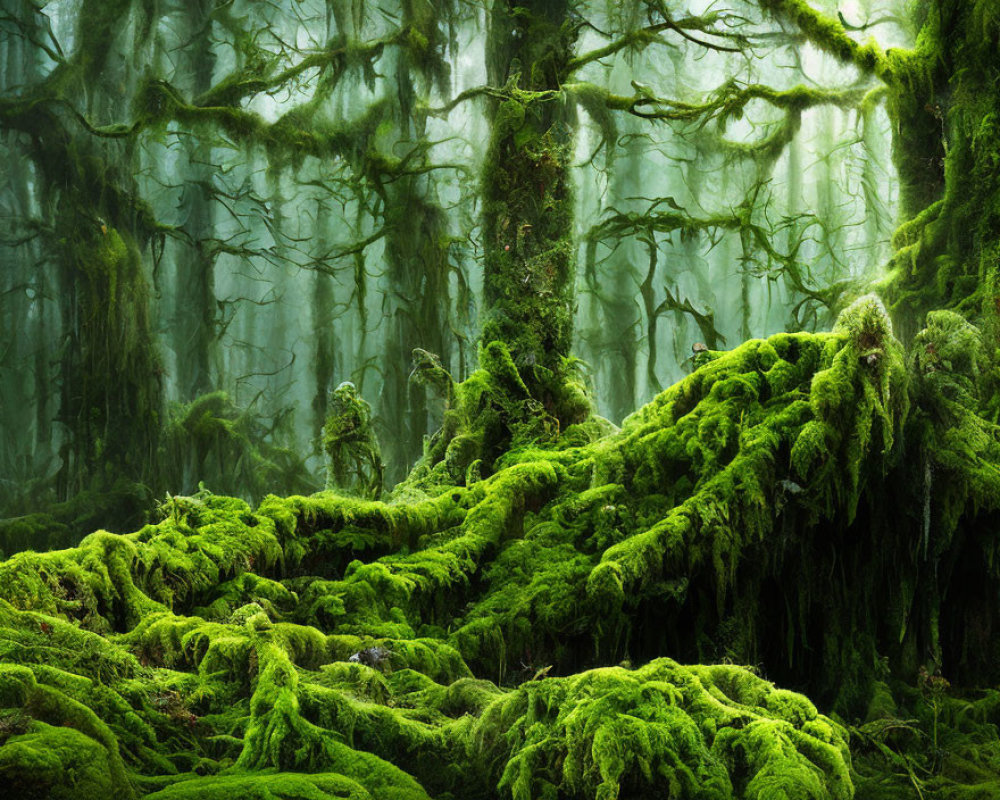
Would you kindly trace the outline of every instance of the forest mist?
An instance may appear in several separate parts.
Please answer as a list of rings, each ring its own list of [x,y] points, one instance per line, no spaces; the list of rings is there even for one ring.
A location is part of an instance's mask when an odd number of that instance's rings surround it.
[[[161,2],[124,6],[100,47],[101,69],[75,107],[56,110],[65,140],[41,161],[29,129],[4,128],[2,291],[0,504],[11,515],[53,500],[65,501],[93,482],[94,459],[82,457],[74,440],[149,424],[136,415],[159,414],[162,425],[184,419],[196,399],[223,391],[227,400],[211,412],[239,419],[247,436],[302,459],[282,480],[289,491],[317,488],[324,482],[320,438],[329,390],[351,380],[372,407],[390,484],[402,478],[442,419],[440,405],[410,381],[413,348],[434,352],[458,381],[476,368],[484,247],[478,194],[488,131],[484,98],[452,103],[487,83],[486,8],[476,3],[443,4],[433,64],[420,64],[388,42],[406,10],[388,3],[334,2],[255,3]],[[572,139],[573,239],[577,261],[573,352],[587,376],[598,412],[616,423],[689,371],[696,342],[715,350],[778,331],[827,329],[841,306],[877,281],[888,257],[897,193],[887,117],[873,81],[763,19],[750,3],[734,9],[726,30],[753,43],[749,52],[715,51],[678,36],[664,46],[621,50],[581,66],[565,99]],[[114,306],[115,284],[85,288],[60,249],[68,195],[121,192],[150,219],[137,244],[133,301],[148,318],[133,333],[141,371],[120,387],[150,382],[149,406],[111,410],[92,428],[70,398],[86,358],[86,318]],[[7,3],[0,44],[0,91],[10,102],[32,97],[85,41],[90,2]],[[150,81],[164,81],[185,97],[223,97],[228,76],[260,74],[261,84],[236,96],[265,130],[305,119],[328,129],[322,151],[313,152],[192,115],[154,121],[120,140],[106,129],[130,125]],[[792,109],[752,98],[672,119],[614,118],[594,100],[594,86],[621,96],[642,90],[689,103],[755,84],[832,90],[832,96]],[[274,488],[219,474],[209,444],[188,464],[146,469],[145,481],[160,491],[192,492],[199,484],[252,499]],[[578,8],[580,52],[601,48],[610,32],[642,19],[642,5],[609,3]],[[839,10],[875,21],[887,44],[907,43],[903,18],[857,3]],[[107,227],[82,197],[69,226]],[[305,66],[312,53],[337,41],[345,44],[336,59]],[[107,375],[93,375],[113,393],[121,364],[106,363]],[[73,160],[90,158],[105,164],[98,180]],[[686,14],[701,15],[715,6],[691,3]]]
[[[1000,65],[1000,4],[979,0],[0,0],[0,794],[26,800],[652,800],[975,800],[1000,796]]]

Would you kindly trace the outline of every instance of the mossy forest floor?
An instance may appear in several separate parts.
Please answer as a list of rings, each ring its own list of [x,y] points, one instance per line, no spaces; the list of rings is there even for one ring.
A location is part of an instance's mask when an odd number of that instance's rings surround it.
[[[451,420],[407,482],[385,503],[325,492],[309,497],[269,497],[257,508],[208,492],[165,500],[159,521],[125,536],[96,531],[71,550],[17,553],[0,565],[0,796],[15,798],[302,798],[805,798],[1000,797],[998,642],[1000,439],[995,421],[995,368],[979,331],[949,311],[933,313],[906,355],[877,300],[866,297],[847,310],[832,333],[780,335],[702,357],[698,368],[616,429],[594,418],[562,430],[504,369],[503,351],[449,396]]]

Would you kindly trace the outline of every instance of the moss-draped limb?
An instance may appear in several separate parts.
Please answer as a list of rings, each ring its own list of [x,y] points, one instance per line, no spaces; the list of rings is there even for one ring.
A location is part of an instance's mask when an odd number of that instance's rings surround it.
[[[618,121],[623,113],[672,126],[674,134],[697,145],[698,158],[720,158],[729,172],[735,164],[752,175],[744,200],[730,213],[718,212],[717,217],[730,216],[732,222],[715,227],[690,218],[690,224],[682,224],[683,208],[674,228],[656,206],[632,215],[634,225],[604,226],[602,239],[614,249],[616,242],[632,237],[649,249],[649,266],[640,287],[648,341],[647,385],[662,387],[656,374],[658,316],[670,311],[691,316],[707,340],[719,341],[710,309],[703,311],[672,287],[674,276],[664,272],[666,260],[656,252],[656,236],[642,236],[663,221],[666,243],[677,244],[668,234],[676,230],[682,240],[696,231],[712,236],[713,247],[729,230],[739,234],[744,260],[744,298],[752,275],[761,274],[791,292],[792,317],[801,320],[825,316],[829,320],[863,289],[846,280],[829,280],[819,287],[803,254],[810,246],[806,228],[823,228],[832,221],[807,215],[794,219],[788,214],[778,226],[771,224],[766,189],[782,156],[799,134],[803,116],[809,109],[830,106],[853,110],[870,101],[872,75],[863,71],[853,86],[830,88],[799,86],[779,88],[753,81],[729,80],[693,99],[677,86],[662,87],[632,80],[632,94],[604,87],[584,73],[579,81],[563,83],[563,91],[586,111],[600,131],[610,161],[616,142],[621,142]],[[772,108],[779,116],[765,124],[751,141],[729,141],[725,130],[756,106]],[[646,4],[650,20],[667,12],[662,4]],[[744,40],[734,36],[735,49],[752,46],[753,32]],[[780,254],[774,243],[785,236],[791,230],[786,252]],[[777,41],[781,35],[768,32],[761,39]],[[627,51],[627,37],[615,43],[621,51]],[[710,42],[693,39],[692,44],[711,49]],[[611,208],[608,222],[624,216]],[[589,254],[595,253],[594,240],[588,234]],[[717,20],[712,13],[705,26],[708,31]],[[668,296],[661,300],[663,284],[668,285]],[[645,227],[643,217],[649,216],[654,224]],[[749,335],[745,310],[743,333]],[[701,217],[712,217],[712,206]],[[674,201],[663,197],[660,203]]]
[[[808,0],[757,0],[762,9],[793,24],[814,44],[842,61],[849,62],[868,72],[876,72],[885,67],[885,54],[874,39],[862,45],[848,35],[847,29],[841,21],[818,11],[809,4]]]
[[[310,70],[333,69],[337,74],[342,73],[348,63],[374,63],[386,47],[407,43],[413,30],[408,27],[403,27],[385,36],[369,41],[357,41],[337,42],[330,48],[307,54],[296,63],[276,72],[266,60],[251,60],[250,64],[242,69],[235,70],[197,96],[195,104],[201,107],[214,107],[219,106],[236,107],[244,100],[257,94],[286,85]]]
[[[626,111],[638,117],[653,120],[682,121],[698,121],[703,124],[716,119],[722,122],[740,117],[747,104],[754,100],[761,100],[778,109],[801,112],[806,109],[823,105],[831,105],[842,108],[856,108],[868,93],[866,88],[829,89],[801,86],[780,90],[762,84],[740,85],[734,81],[722,86],[702,103],[689,103],[654,95],[647,87],[643,87],[630,96],[618,95],[588,83],[567,84],[562,88],[572,96],[578,96],[589,104],[599,100],[610,110]]]
[[[649,3],[650,24],[626,32],[606,45],[570,58],[566,66],[567,75],[589,64],[612,56],[622,51],[639,52],[654,44],[667,44],[661,34],[670,31],[704,48],[724,52],[742,52],[748,44],[747,37],[736,31],[728,28],[732,21],[725,13],[709,12],[702,15],[672,19],[665,4]],[[694,34],[708,35],[711,39],[696,38]],[[726,44],[721,44],[711,40],[717,38]]]

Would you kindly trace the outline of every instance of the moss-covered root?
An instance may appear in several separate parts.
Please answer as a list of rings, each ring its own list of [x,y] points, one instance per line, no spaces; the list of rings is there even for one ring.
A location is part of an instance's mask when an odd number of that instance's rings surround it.
[[[805,697],[776,688],[746,669],[733,666],[682,666],[668,659],[659,659],[634,672],[621,668],[596,669],[576,676],[531,682],[490,704],[476,723],[469,745],[486,760],[485,768],[500,775],[499,786],[513,800],[548,797],[606,800],[629,797],[666,796],[675,799],[784,798],[788,800],[846,800],[853,796],[846,732],[839,725],[822,716]]]
[[[250,703],[251,719],[236,767],[242,770],[256,771],[274,768],[305,772],[328,771],[347,777],[357,785],[371,791],[374,797],[410,798],[420,800],[427,797],[417,782],[400,769],[370,753],[354,750],[342,742],[342,732],[325,729],[307,721],[300,712],[298,692],[299,676],[287,652],[274,642],[263,639],[256,644],[255,654],[259,672],[256,688]]]
[[[113,797],[134,797],[129,787],[114,780],[110,767],[109,752],[92,738],[73,728],[36,721],[31,723],[23,734],[12,736],[0,751],[0,781],[7,797],[26,798],[49,798],[53,800],[102,800]]]

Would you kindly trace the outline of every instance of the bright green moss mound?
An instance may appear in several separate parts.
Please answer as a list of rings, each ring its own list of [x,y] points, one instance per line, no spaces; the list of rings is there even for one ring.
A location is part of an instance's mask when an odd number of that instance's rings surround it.
[[[112,778],[107,751],[97,742],[73,728],[52,726],[42,722],[34,722],[27,733],[9,738],[0,752],[0,779],[8,796],[29,798],[36,797],[57,800],[98,800],[102,798],[134,796],[129,786],[116,785]]]
[[[596,420],[558,432],[519,382],[485,371],[451,392],[451,428],[429,443],[425,460],[390,503],[323,492],[309,497],[267,498],[256,511],[240,501],[207,493],[167,499],[160,522],[126,536],[97,531],[72,550],[19,553],[0,565],[0,769],[24,797],[370,798],[850,798],[857,780],[848,745],[860,746],[870,788],[921,743],[879,738],[904,712],[885,699],[885,679],[914,683],[918,663],[974,683],[993,679],[993,613],[978,599],[998,582],[989,523],[1000,499],[996,426],[989,420],[991,368],[975,329],[954,315],[934,316],[907,363],[879,301],[865,297],[845,312],[833,333],[780,335],[717,354],[614,431]],[[943,696],[916,693],[910,698],[922,721],[905,724],[961,752]],[[828,708],[877,726],[852,729],[818,713],[812,702],[732,663],[759,664],[770,678],[806,688]],[[989,766],[976,777],[954,775],[933,786],[983,785]],[[930,472],[933,490],[925,504],[906,499]],[[1000,764],[987,736],[975,763]],[[493,428],[469,427],[479,404]],[[987,708],[973,724],[978,736],[993,723]],[[463,436],[478,464],[457,455]],[[943,757],[921,767],[941,774]]]
[[[185,780],[148,796],[152,800],[189,800],[194,797],[203,800],[327,800],[334,798],[349,800],[372,800],[373,796],[361,785],[343,776],[334,774],[318,774],[310,775],[281,773],[266,775],[241,775]]]
[[[618,667],[593,670],[572,677],[533,681],[489,706],[475,725],[474,745],[488,750],[498,733],[512,750],[502,768],[501,789],[508,789],[514,799],[567,796],[602,799],[654,795],[682,798],[777,797],[796,798],[848,798],[854,795],[849,773],[850,759],[844,729],[819,714],[803,696],[777,689],[744,668],[729,666],[684,667],[662,658],[632,672]]]

